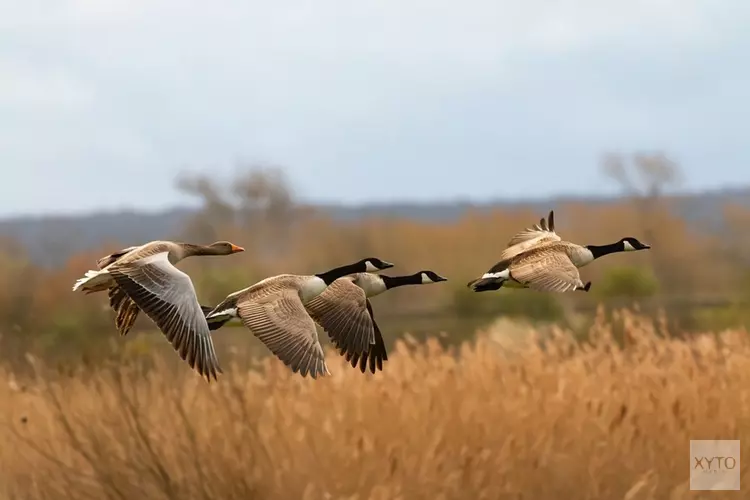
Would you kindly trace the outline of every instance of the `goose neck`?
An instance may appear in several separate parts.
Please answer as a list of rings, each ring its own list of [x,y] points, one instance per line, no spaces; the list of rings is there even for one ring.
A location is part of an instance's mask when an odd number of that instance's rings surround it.
[[[327,286],[333,283],[337,279],[347,275],[357,273],[361,270],[357,264],[351,264],[349,265],[343,266],[332,269],[323,273],[316,274],[315,276],[323,280]]]
[[[418,273],[414,275],[403,276],[399,276],[393,277],[384,275],[380,275],[384,283],[387,290],[401,286],[421,284],[422,282],[421,277]]]
[[[605,255],[625,251],[620,242],[610,244],[604,245],[587,245],[586,247],[592,254],[594,259],[600,258]]]

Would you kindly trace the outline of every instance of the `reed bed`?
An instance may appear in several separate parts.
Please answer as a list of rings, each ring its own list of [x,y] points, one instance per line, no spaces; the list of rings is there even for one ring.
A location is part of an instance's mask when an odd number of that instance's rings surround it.
[[[662,323],[622,312],[607,320],[601,315],[591,329],[588,343],[576,343],[569,333],[557,329],[498,324],[458,347],[443,348],[437,337],[420,344],[408,339],[395,343],[383,373],[363,375],[329,351],[331,377],[312,381],[292,374],[275,359],[225,361],[225,373],[217,383],[207,384],[183,365],[174,368],[157,356],[148,369],[135,362],[62,375],[35,359],[35,377],[23,379],[7,370],[0,372],[0,497],[11,499],[297,499],[627,499],[738,498],[737,492],[689,492],[689,439],[740,439],[747,457],[750,408],[750,342],[745,331],[710,332],[682,340],[669,335]],[[742,462],[743,489],[750,488],[748,461]]]

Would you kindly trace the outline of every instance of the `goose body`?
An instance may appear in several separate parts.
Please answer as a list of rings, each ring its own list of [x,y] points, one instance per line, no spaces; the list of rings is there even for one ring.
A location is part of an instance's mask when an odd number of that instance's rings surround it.
[[[205,317],[211,330],[216,330],[236,317],[286,365],[304,377],[309,374],[313,378],[329,374],[314,322],[306,307],[341,277],[357,273],[374,273],[394,265],[376,258],[369,258],[316,275],[284,274],[267,278],[251,286],[228,295],[225,300],[209,310],[204,306]],[[367,345],[375,343],[374,333],[366,338]]]
[[[588,291],[592,283],[582,283],[578,269],[605,255],[618,252],[642,250],[651,248],[632,237],[626,237],[614,243],[606,245],[580,245],[562,240],[556,233],[554,227],[554,214],[551,210],[547,220],[541,219],[539,223],[520,232],[511,239],[500,257],[500,261],[479,278],[470,282],[466,285],[476,292],[496,290],[504,286],[515,288],[531,288],[539,291],[564,292],[575,290]]]
[[[325,291],[305,305],[306,309],[315,322],[319,324],[326,332],[334,345],[353,367],[359,365],[363,374],[367,369],[369,363],[370,372],[375,373],[376,369],[382,370],[383,362],[388,359],[384,340],[375,319],[369,299],[397,287],[409,285],[418,285],[435,283],[448,280],[431,271],[421,271],[411,275],[394,277],[367,273],[358,273],[342,277],[333,282]],[[369,341],[374,338],[374,343]]]
[[[175,264],[187,257],[202,255],[227,255],[243,251],[241,247],[228,242],[217,242],[207,246],[169,241],[153,241],[143,245],[127,248],[101,258],[97,262],[98,270],[90,270],[74,284],[73,291],[81,291],[87,294],[108,290],[110,305],[116,312],[116,326],[122,335],[127,334],[141,309],[152,320],[167,338],[183,360],[207,379],[214,378],[221,372],[205,318],[189,276],[176,268]]]

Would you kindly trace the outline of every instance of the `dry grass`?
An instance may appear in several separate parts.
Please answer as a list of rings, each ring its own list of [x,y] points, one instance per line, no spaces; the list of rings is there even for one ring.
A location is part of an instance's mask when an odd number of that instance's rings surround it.
[[[0,373],[0,410],[6,418],[0,433],[0,498],[214,499],[252,498],[307,499],[486,499],[509,498],[549,499],[736,498],[737,494],[688,491],[688,439],[740,439],[747,450],[750,409],[750,343],[744,330],[705,334],[686,342],[663,336],[659,326],[623,312],[612,326],[599,319],[592,331],[592,345],[576,346],[565,333],[550,329],[545,344],[518,341],[523,330],[515,327],[514,342],[504,345],[493,340],[506,326],[452,352],[441,348],[436,339],[423,344],[399,342],[382,374],[364,376],[330,355],[332,378],[313,381],[290,375],[281,364],[269,358],[259,370],[233,364],[218,384],[209,385],[181,366],[174,372],[165,365],[144,372],[133,365],[64,377],[53,376],[40,366],[35,382],[15,381],[10,373]],[[614,330],[625,335],[623,348],[612,341]],[[750,488],[750,470],[744,461],[742,482]],[[546,333],[535,331],[530,340]]]

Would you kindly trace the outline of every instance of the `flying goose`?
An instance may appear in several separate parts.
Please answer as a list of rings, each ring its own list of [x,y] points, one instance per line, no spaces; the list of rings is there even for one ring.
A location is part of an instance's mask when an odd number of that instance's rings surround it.
[[[554,212],[550,211],[547,222],[542,218],[539,224],[525,229],[514,236],[509,242],[507,247],[501,254],[499,262],[480,278],[471,281],[466,285],[475,292],[496,290],[504,286],[535,289],[539,291],[564,292],[571,290],[589,291],[591,282],[585,284],[581,281],[578,269],[605,255],[618,252],[643,250],[651,248],[632,237],[626,237],[614,243],[606,245],[580,245],[562,240],[554,231]]]
[[[375,320],[369,299],[386,291],[400,286],[430,284],[448,280],[432,271],[425,270],[406,276],[392,276],[361,273],[345,276],[336,280],[323,292],[304,306],[314,321],[320,325],[328,334],[333,344],[354,368],[359,362],[362,373],[366,371],[369,359],[370,371],[375,374],[376,368],[382,370],[383,361],[388,360],[384,340]],[[368,345],[373,335],[375,340],[374,344]]]
[[[305,307],[311,301],[339,278],[353,273],[374,273],[394,265],[376,258],[367,258],[351,264],[335,268],[323,273],[312,275],[284,274],[267,278],[249,287],[231,294],[223,301],[209,311],[207,307],[202,308],[210,329],[215,330],[234,318],[238,318],[257,337],[286,365],[304,377],[309,373],[313,379],[330,373],[327,366],[314,322]],[[366,341],[368,346],[376,342],[372,330]]]
[[[221,372],[205,317],[196,297],[194,287],[188,275],[173,266],[186,257],[205,255],[227,255],[243,251],[242,247],[223,241],[204,246],[170,241],[153,241],[140,246],[130,247],[98,260],[99,270],[90,270],[74,284],[73,291],[81,291],[87,294],[109,290],[110,303],[117,313],[116,325],[123,335],[123,326],[126,334],[139,311],[143,310],[167,338],[183,360],[209,380]]]

